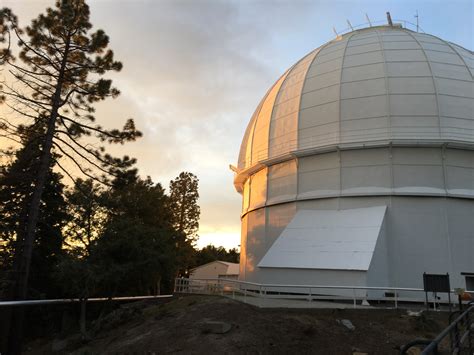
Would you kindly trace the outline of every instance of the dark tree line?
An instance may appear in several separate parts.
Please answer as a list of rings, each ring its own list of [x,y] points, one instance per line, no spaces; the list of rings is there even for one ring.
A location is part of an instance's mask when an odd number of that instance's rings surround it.
[[[197,264],[195,245],[199,223],[198,180],[193,174],[184,172],[171,182],[169,194],[160,184],[139,176],[134,165],[136,160],[128,156],[114,157],[107,153],[107,146],[133,141],[141,136],[132,119],[126,119],[122,129],[106,128],[96,122],[94,103],[117,97],[119,92],[106,77],[107,73],[121,70],[122,66],[109,48],[109,39],[103,30],[92,30],[89,8],[84,0],[57,0],[54,8],[48,8],[26,27],[21,28],[15,15],[7,7],[0,10],[0,145],[11,142],[8,148],[0,148],[0,299],[19,300],[32,298],[81,297],[148,294],[171,290],[173,278]],[[20,353],[25,307],[18,307],[0,314],[0,353]]]

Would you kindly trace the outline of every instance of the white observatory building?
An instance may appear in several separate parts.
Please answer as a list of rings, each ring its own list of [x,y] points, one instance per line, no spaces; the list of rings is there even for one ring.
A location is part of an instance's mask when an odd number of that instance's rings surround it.
[[[429,34],[414,32],[398,25],[370,27],[346,33],[312,51],[285,72],[264,96],[251,119],[242,141],[234,183],[238,192],[242,194],[240,280],[266,284],[333,285],[389,287],[423,287],[423,273],[450,274],[451,286],[474,290],[474,119],[473,52]]]

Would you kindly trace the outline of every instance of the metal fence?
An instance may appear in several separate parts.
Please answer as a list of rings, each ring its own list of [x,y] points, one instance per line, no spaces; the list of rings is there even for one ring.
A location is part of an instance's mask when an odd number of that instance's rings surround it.
[[[0,301],[0,307],[23,306],[41,305],[58,304],[75,303],[82,302],[84,299],[76,298],[71,299],[50,299],[34,300],[12,301]],[[174,295],[158,295],[154,296],[141,296],[125,297],[91,298],[87,298],[85,302],[115,301],[136,301],[140,300],[161,299],[171,299]]]
[[[309,302],[316,301],[326,301],[352,304],[353,308],[370,305],[366,301],[382,302],[390,308],[398,308],[400,302],[422,302],[426,305],[424,289],[418,288],[378,287],[358,286],[305,285],[260,284],[236,280],[218,278],[202,279],[176,278],[175,283],[174,293],[203,294],[210,294],[226,296],[263,307],[272,305],[272,300],[296,300]],[[448,302],[434,298],[432,302],[435,309],[442,303]]]
[[[440,344],[449,338],[449,348],[451,354],[474,354],[474,302],[470,302],[468,308],[464,311],[459,311],[451,313],[450,318],[450,325],[446,328],[433,340],[415,340],[407,344],[401,348],[401,354],[407,354],[409,350],[415,347],[425,347],[421,353],[423,355],[435,355],[440,354]],[[456,315],[458,317],[453,320]]]

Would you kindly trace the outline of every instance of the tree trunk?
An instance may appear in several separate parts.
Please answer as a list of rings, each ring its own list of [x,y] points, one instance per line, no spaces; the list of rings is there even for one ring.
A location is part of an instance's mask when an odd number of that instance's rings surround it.
[[[83,297],[81,300],[80,319],[80,332],[83,339],[84,340],[88,339],[87,338],[86,321],[86,309],[87,297]]]
[[[40,159],[40,165],[38,171],[33,193],[28,211],[26,223],[26,227],[20,230],[18,237],[22,246],[20,248],[21,255],[18,259],[18,264],[15,269],[13,284],[13,300],[22,300],[26,299],[28,288],[28,281],[36,228],[38,220],[41,200],[51,162],[51,153],[57,118],[60,105],[64,74],[68,56],[70,40],[68,39],[61,65],[54,96],[52,98],[52,106]],[[21,305],[13,310],[9,330],[6,335],[8,339],[8,345],[7,354],[20,354],[21,350],[23,334],[23,326],[25,310]]]

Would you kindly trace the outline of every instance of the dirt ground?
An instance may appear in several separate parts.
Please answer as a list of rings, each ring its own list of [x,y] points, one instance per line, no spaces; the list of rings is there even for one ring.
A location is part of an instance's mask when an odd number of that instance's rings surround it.
[[[76,334],[63,339],[45,340],[37,340],[28,344],[25,348],[27,354],[49,354],[53,353],[82,354],[162,354],[171,353],[194,354],[346,354],[362,353],[373,354],[398,354],[400,346],[416,338],[432,339],[447,325],[448,314],[444,312],[423,312],[420,317],[408,316],[405,310],[363,309],[261,309],[229,299],[215,296],[186,296],[177,298],[168,303],[159,305],[149,302],[139,302],[123,306],[90,327],[91,338],[86,342]],[[204,324],[208,321],[217,321],[229,323],[232,329],[224,334],[216,334],[208,330]],[[349,319],[356,328],[351,331],[336,320]]]

